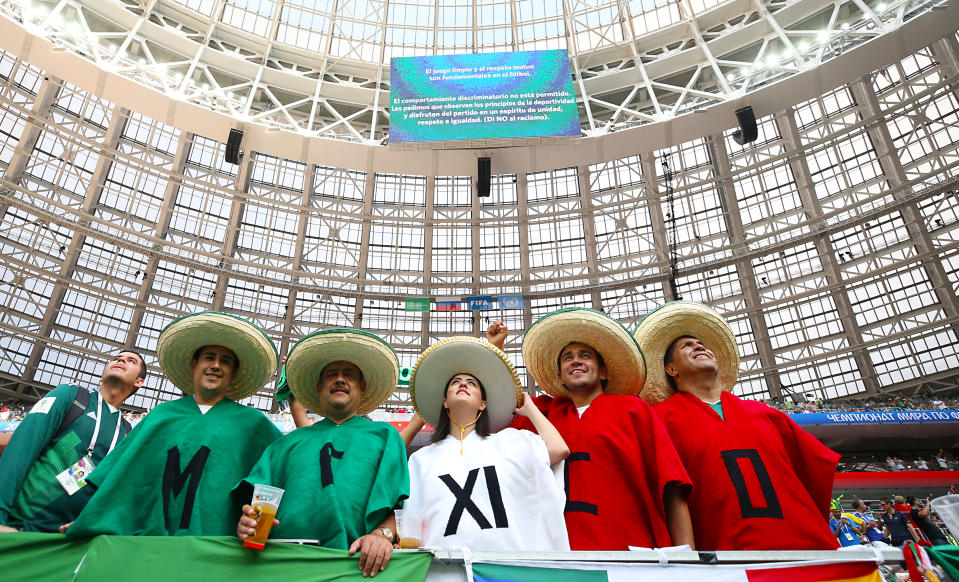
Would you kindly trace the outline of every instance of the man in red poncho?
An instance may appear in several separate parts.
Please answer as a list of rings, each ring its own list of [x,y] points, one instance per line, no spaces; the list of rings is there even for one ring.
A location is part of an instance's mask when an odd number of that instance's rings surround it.
[[[688,477],[662,425],[647,402],[637,397],[645,376],[645,361],[636,343],[622,325],[599,311],[575,308],[559,310],[543,317],[527,329],[523,342],[523,357],[529,373],[548,394],[534,399],[537,406],[562,435],[571,450],[563,469],[566,505],[564,510],[571,550],[627,550],[629,546],[660,547],[692,543],[692,530],[685,501],[690,486]],[[501,348],[508,330],[498,321],[488,329],[488,340]],[[516,419],[513,427],[535,430],[526,418]]]
[[[649,368],[643,396],[652,402],[693,480],[693,490],[688,499],[697,550],[794,550],[835,549],[839,545],[826,524],[833,478],[839,456],[796,425],[788,416],[761,403],[739,399],[730,392],[737,378],[739,359],[734,334],[720,315],[705,305],[688,301],[674,301],[656,309],[643,319],[633,334],[648,358]]]

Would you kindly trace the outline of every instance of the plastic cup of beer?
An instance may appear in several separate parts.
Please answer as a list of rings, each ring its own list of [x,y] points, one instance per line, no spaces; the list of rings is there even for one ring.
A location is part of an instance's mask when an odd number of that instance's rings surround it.
[[[403,509],[394,510],[397,530],[399,537],[399,547],[403,549],[419,548],[422,544],[419,520],[412,514],[406,515]]]
[[[253,517],[256,519],[255,534],[244,540],[244,546],[255,549],[263,549],[269,536],[278,507],[284,493],[283,489],[256,483],[251,503],[254,513]]]
[[[959,536],[959,495],[952,494],[939,497],[931,500],[930,504],[932,511],[936,512],[953,535],[954,536]]]

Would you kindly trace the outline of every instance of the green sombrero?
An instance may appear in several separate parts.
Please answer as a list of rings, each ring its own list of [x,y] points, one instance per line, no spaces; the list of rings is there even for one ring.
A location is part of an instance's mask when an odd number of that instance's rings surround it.
[[[319,411],[320,401],[317,386],[323,369],[332,362],[347,361],[356,365],[361,371],[366,382],[366,388],[356,414],[365,414],[374,410],[387,399],[396,387],[399,375],[399,363],[394,350],[389,344],[374,334],[351,328],[336,328],[315,332],[304,337],[293,346],[286,362],[286,380],[295,398],[308,409]]]
[[[448,381],[457,373],[467,373],[477,378],[485,389],[491,432],[496,432],[508,426],[513,421],[515,408],[521,403],[522,393],[517,372],[506,354],[486,340],[464,336],[457,336],[444,339],[428,348],[421,354],[413,369],[410,384],[413,405],[428,424],[435,427],[439,421]]]
[[[640,321],[633,335],[651,362],[642,396],[653,404],[672,396],[673,391],[667,382],[663,362],[666,350],[674,340],[682,336],[692,336],[702,340],[715,355],[718,367],[718,378],[724,391],[731,391],[737,379],[739,366],[739,357],[735,335],[721,315],[709,306],[694,301],[674,301],[663,305],[653,310]]]
[[[581,343],[592,347],[604,360],[608,374],[608,382],[604,392],[608,394],[640,394],[646,375],[646,363],[642,350],[625,327],[617,321],[602,312],[584,308],[566,308],[549,313],[535,322],[526,330],[522,345],[523,358],[529,372],[540,387],[555,397],[569,397],[569,393],[561,382],[558,373],[558,359],[563,348],[572,343]]]
[[[278,353],[274,344],[262,329],[246,319],[226,313],[207,311],[180,317],[169,324],[160,334],[157,345],[157,355],[160,366],[167,378],[186,394],[194,394],[193,378],[191,367],[194,352],[205,346],[223,346],[233,351],[239,362],[232,382],[226,393],[227,397],[236,401],[256,393],[273,375],[278,365]]]

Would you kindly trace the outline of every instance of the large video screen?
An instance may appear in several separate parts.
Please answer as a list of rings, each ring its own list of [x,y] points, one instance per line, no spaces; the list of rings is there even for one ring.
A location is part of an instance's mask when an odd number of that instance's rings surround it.
[[[489,53],[418,57],[399,57],[391,59],[390,143],[448,140],[555,136],[579,136],[581,132],[567,50],[551,50],[501,53]]]

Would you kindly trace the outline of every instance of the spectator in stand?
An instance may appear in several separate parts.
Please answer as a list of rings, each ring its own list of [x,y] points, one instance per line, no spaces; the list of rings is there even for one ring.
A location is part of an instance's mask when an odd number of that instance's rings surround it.
[[[740,366],[734,331],[713,308],[692,301],[672,301],[650,312],[633,332],[649,363],[642,397],[658,403],[654,406],[695,484],[688,500],[698,550],[802,550],[837,549],[837,538],[826,527],[835,467],[840,456],[798,426],[788,416],[758,402],[743,400],[732,394]]]
[[[888,498],[883,497],[880,501],[883,512],[880,517],[886,536],[890,539],[892,546],[901,547],[908,541],[919,541],[919,537],[908,517],[901,512],[896,510]]]
[[[5,422],[9,421],[11,413],[11,409],[4,404],[0,409],[0,422]]]
[[[852,506],[855,511],[853,515],[863,521],[859,531],[865,536],[869,542],[875,542],[880,541],[886,543],[890,542],[878,525],[874,515],[865,502],[857,499],[853,501]]]
[[[916,468],[920,470],[929,470],[929,467],[927,463],[924,459],[920,458],[916,460]]]
[[[936,455],[936,460],[941,470],[949,470],[950,468],[949,463],[942,449],[940,449]]]
[[[849,518],[842,515],[842,510],[838,501],[834,501],[831,510],[832,516],[829,521],[830,528],[842,547],[860,545],[860,539],[858,535],[859,529]]]
[[[15,431],[0,460],[0,531],[54,532],[77,517],[93,495],[93,487],[87,487],[87,480],[83,477],[104,459],[126,436],[132,427],[122,419],[119,406],[143,385],[146,375],[146,364],[138,353],[123,349],[104,366],[98,389],[93,392],[75,385],[61,384],[37,402]]]
[[[909,496],[905,499],[910,506],[910,516],[912,520],[929,541],[935,546],[948,544],[947,540],[940,529],[933,523],[929,516],[930,512],[929,497],[927,497],[925,506],[920,509],[917,505],[917,499],[913,496]]]

